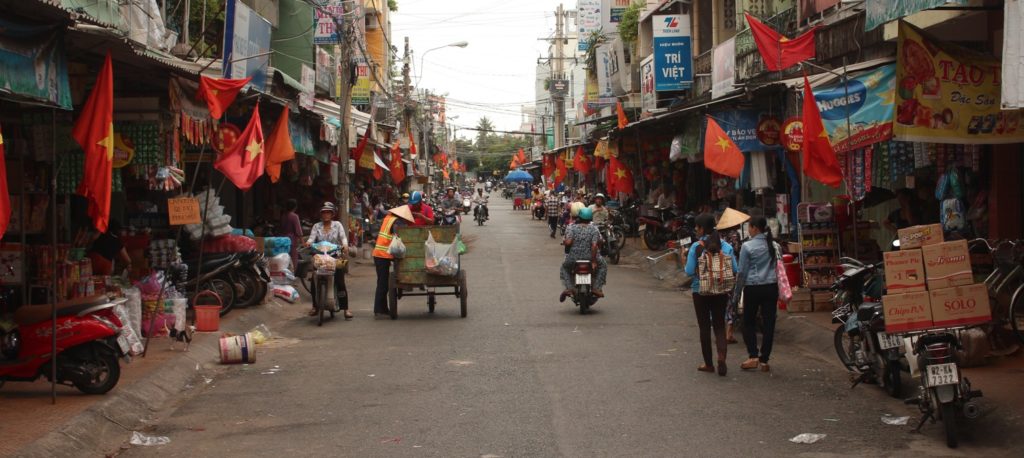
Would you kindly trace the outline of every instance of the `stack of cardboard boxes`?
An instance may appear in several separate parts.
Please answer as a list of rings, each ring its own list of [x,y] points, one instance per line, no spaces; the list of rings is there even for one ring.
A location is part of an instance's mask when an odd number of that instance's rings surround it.
[[[888,252],[884,254],[887,295],[882,298],[885,315],[886,333],[899,333],[943,327],[964,326],[984,323],[991,320],[988,292],[985,284],[974,284],[967,244],[965,240],[945,242],[940,224],[909,227],[898,231],[901,251]]]

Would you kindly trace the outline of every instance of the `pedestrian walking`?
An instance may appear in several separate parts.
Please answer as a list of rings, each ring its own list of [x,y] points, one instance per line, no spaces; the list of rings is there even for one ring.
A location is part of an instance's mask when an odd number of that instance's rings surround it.
[[[769,361],[772,349],[777,312],[777,304],[779,295],[776,271],[776,265],[781,248],[774,240],[766,218],[757,216],[751,219],[749,230],[751,239],[743,243],[740,254],[739,271],[739,281],[742,286],[744,307],[743,314],[743,335],[749,358],[741,365],[741,369],[755,369],[759,367],[764,372],[770,372]],[[762,340],[759,348],[757,340],[757,318],[760,313]]]
[[[552,191],[547,191],[547,196],[545,200],[545,213],[547,218],[547,222],[550,229],[550,237],[555,239],[555,235],[562,213],[562,205],[560,199]]]
[[[298,249],[303,237],[303,233],[300,219],[296,212],[298,205],[297,200],[292,198],[287,200],[284,207],[285,211],[280,222],[280,226],[281,236],[288,237],[291,241],[290,255],[292,260],[292,267],[293,271],[298,265]]]
[[[688,253],[685,271],[693,280],[691,287],[699,331],[703,363],[697,371],[710,372],[716,371],[711,356],[711,331],[714,330],[717,353],[717,371],[720,376],[725,376],[727,372],[726,358],[728,345],[726,341],[725,316],[729,295],[735,284],[735,274],[737,266],[732,248],[729,244],[723,243],[716,229],[714,216],[705,212],[695,219],[695,230],[700,242],[693,245]]]

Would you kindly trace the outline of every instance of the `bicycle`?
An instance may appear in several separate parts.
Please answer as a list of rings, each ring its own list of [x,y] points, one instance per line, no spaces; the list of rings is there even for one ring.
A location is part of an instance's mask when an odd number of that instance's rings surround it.
[[[1024,242],[1007,240],[995,242],[995,247],[986,239],[973,239],[968,242],[969,250],[975,260],[991,253],[992,270],[984,280],[990,296],[993,320],[986,330],[993,354],[1004,355],[1015,353],[1024,343]]]

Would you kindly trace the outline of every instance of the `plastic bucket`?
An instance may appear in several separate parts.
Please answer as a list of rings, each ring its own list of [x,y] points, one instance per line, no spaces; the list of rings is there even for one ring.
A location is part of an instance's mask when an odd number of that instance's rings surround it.
[[[195,311],[196,331],[203,332],[215,332],[219,330],[219,314],[220,306],[214,305],[198,305],[194,307]]]
[[[219,343],[221,364],[227,364],[251,363],[255,362],[255,342],[248,334],[240,336],[222,337]]]

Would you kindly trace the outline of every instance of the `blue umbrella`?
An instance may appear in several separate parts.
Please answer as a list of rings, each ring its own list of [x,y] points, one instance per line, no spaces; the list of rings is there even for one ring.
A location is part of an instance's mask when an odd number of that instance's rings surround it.
[[[526,171],[520,170],[515,170],[508,173],[504,179],[504,181],[509,182],[534,182],[534,177]]]

